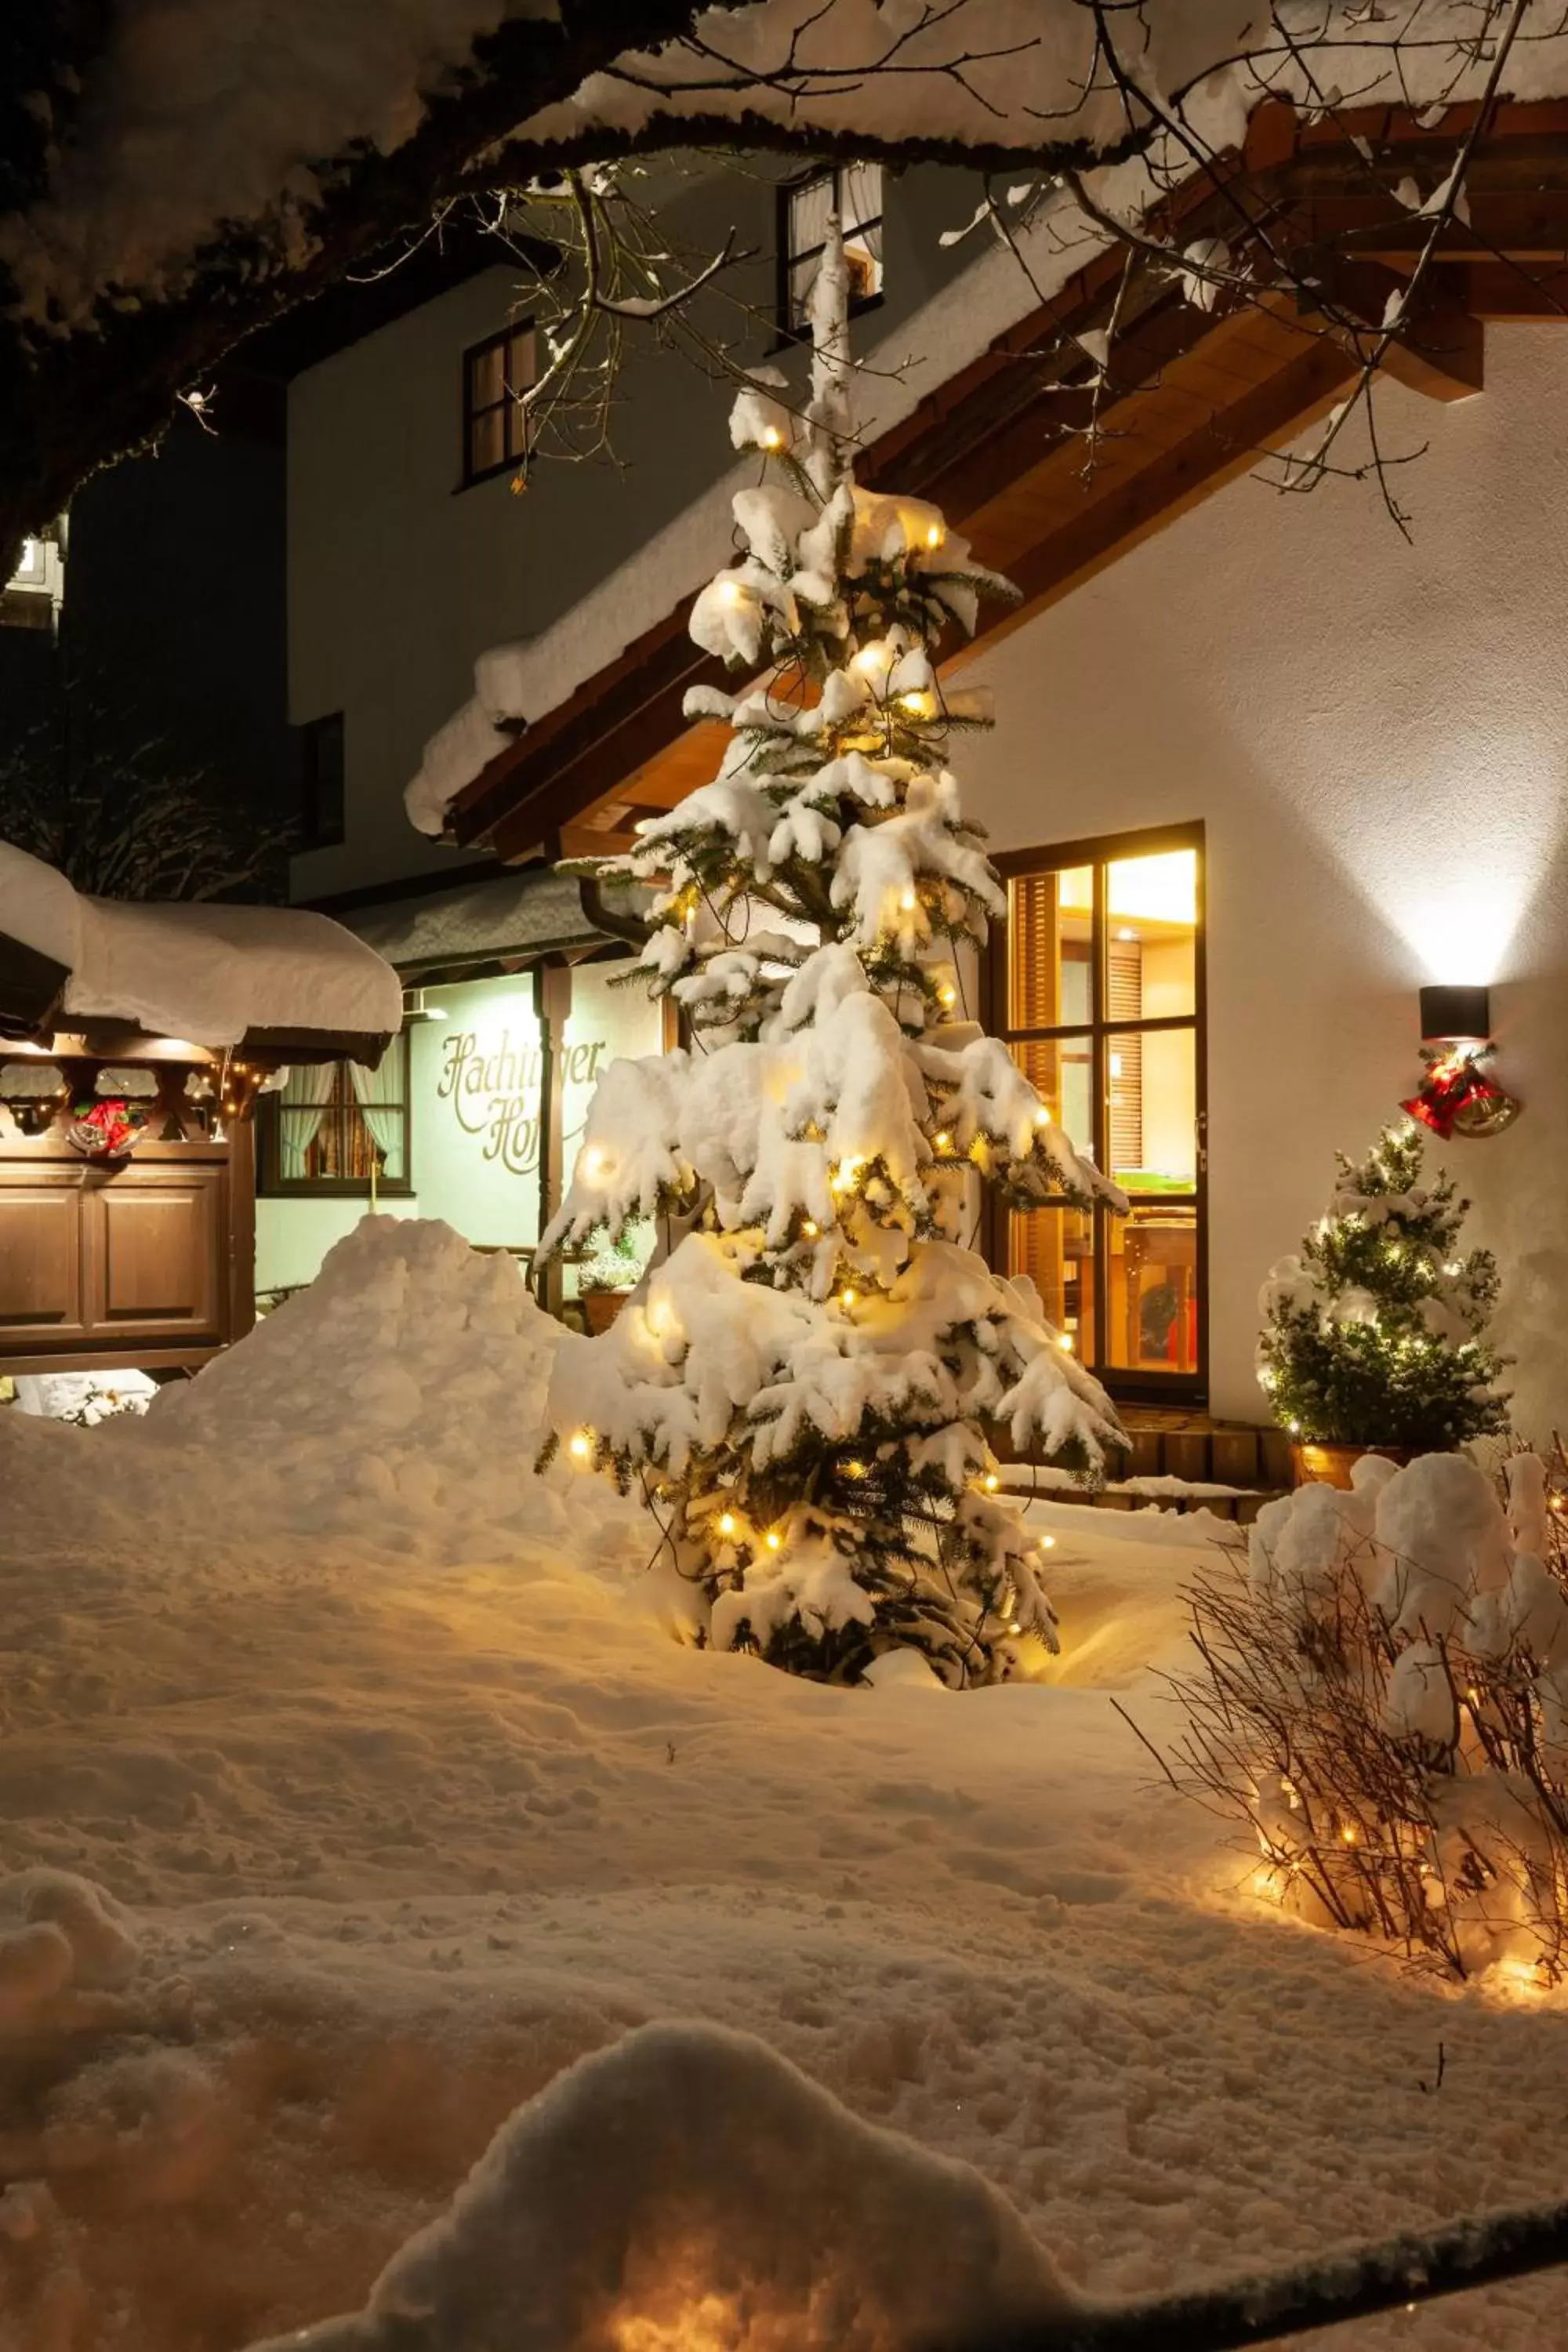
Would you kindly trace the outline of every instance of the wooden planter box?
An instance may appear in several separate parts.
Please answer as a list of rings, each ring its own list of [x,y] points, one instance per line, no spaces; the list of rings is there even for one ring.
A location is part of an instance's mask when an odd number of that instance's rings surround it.
[[[1326,1484],[1343,1490],[1352,1489],[1354,1465],[1368,1454],[1385,1459],[1402,1467],[1416,1457],[1413,1450],[1394,1447],[1309,1443],[1292,1443],[1291,1453],[1294,1484],[1299,1486],[1310,1483]]]

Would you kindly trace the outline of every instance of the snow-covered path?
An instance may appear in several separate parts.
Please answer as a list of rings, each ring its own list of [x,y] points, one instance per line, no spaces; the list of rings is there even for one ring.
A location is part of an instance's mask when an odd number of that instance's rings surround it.
[[[554,1334],[504,1262],[477,1258],[443,1227],[369,1218],[311,1288],[146,1421],[79,1431],[0,1411],[0,2352],[225,2352],[359,2305],[388,2258],[446,2205],[500,2125],[572,2062],[650,2018],[710,2021],[752,2032],[867,2118],[975,2167],[1009,2198],[1070,2283],[1104,2295],[1226,2278],[1426,2221],[1563,2192],[1568,2174],[1568,1999],[1525,2007],[1503,1987],[1458,1992],[1265,1908],[1212,1822],[1162,1786],[1113,1698],[1158,1739],[1170,1729],[1157,1673],[1184,1639],[1179,1586],[1220,1531],[1215,1523],[1040,1506],[1065,1642],[1052,1681],[953,1696],[916,1683],[839,1692],[790,1679],[745,1656],[678,1648],[640,1600],[647,1524],[586,1474],[532,1475],[538,1403]],[[1552,2352],[1568,2340],[1552,2276],[1322,2337],[1323,2352]],[[543,2233],[613,2267],[618,2249],[592,2243],[596,2202],[558,2195]],[[468,2334],[396,2337],[402,2352],[493,2352]],[[780,2235],[811,2245],[815,2214],[780,2211]],[[643,2329],[607,2339],[629,2352],[676,2340]]]
[[[1261,1910],[1199,1814],[1157,1790],[1103,1683],[1157,1730],[1161,1699],[1138,1663],[1180,1636],[1173,1587],[1194,1554],[1127,1522],[1058,1507],[1056,1580],[1070,1637],[1062,1684],[955,1696],[912,1688],[841,1694],[792,1682],[745,1658],[679,1651],[595,1576],[544,1552],[495,1570],[161,1568],[152,1529],[144,1559],[95,1563],[80,1540],[45,1538],[0,1574],[8,1707],[0,1773],[5,1864],[79,1872],[129,1906],[142,1964],[123,1991],[13,2015],[7,2175],[48,2179],[61,2218],[44,2226],[55,2275],[78,2274],[86,2300],[56,2340],[27,2328],[18,2345],[207,2352],[356,2304],[385,2257],[441,2205],[503,2116],[573,2058],[647,2016],[697,2015],[754,2030],[865,2115],[976,2164],[1013,2198],[1070,2279],[1105,2293],[1194,2281],[1559,2185],[1568,2159],[1568,2016],[1447,1991]],[[1539,2347],[1555,2342],[1556,2281],[1348,2330],[1344,2345]],[[28,2238],[5,2249],[24,2297],[41,2257]]]

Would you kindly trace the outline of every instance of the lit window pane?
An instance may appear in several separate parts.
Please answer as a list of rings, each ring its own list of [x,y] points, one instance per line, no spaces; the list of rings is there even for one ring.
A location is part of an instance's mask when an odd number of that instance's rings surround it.
[[[379,1114],[382,1145],[384,1154],[380,1172],[383,1181],[401,1181],[405,1174],[405,1113],[384,1111]]]
[[[1093,1158],[1094,1143],[1091,1038],[1087,1035],[1017,1044],[1012,1047],[1013,1056],[1075,1147],[1083,1156]]]
[[[879,294],[882,287],[881,229],[878,226],[858,231],[845,239],[845,256],[852,301],[868,300]]]
[[[1092,873],[1089,867],[1018,877],[1010,884],[1011,979],[1009,1026],[1017,1029],[1049,1027],[1087,1023],[1092,1016]]]
[[[1115,1368],[1145,1372],[1192,1373],[1198,1366],[1197,1212],[1192,1206],[1138,1206],[1130,1220],[1109,1223],[1108,1362]]]
[[[1136,1196],[1192,1192],[1196,1184],[1196,1142],[1195,1037],[1192,1029],[1110,1034],[1106,1040],[1106,1079],[1111,1174],[1121,1188]]]
[[[1072,1342],[1072,1350],[1084,1363],[1094,1363],[1094,1299],[1096,1275],[1092,1215],[1077,1209],[1046,1207],[1008,1216],[1008,1272],[1026,1275],[1035,1283],[1047,1318]]]
[[[508,453],[506,440],[506,408],[498,405],[472,419],[469,435],[469,471],[474,474],[479,474],[506,463]]]
[[[1192,1014],[1195,1009],[1195,963],[1197,862],[1195,850],[1184,850],[1110,863],[1107,869],[1107,913],[1108,1013],[1112,1020],[1152,1019]]]

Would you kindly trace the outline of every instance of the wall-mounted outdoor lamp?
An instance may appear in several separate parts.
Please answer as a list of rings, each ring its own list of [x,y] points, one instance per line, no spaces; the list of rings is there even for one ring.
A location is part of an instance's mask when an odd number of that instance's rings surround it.
[[[1522,1108],[1481,1066],[1496,1052],[1491,1039],[1489,991],[1486,987],[1433,985],[1420,990],[1421,1052],[1426,1073],[1415,1096],[1400,1107],[1444,1139],[1455,1137],[1479,1139],[1498,1133],[1511,1124]]]

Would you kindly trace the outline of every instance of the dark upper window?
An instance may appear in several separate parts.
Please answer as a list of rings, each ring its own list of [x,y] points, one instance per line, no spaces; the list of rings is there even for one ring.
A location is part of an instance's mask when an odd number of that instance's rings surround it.
[[[809,300],[826,241],[829,218],[837,211],[850,277],[851,310],[862,310],[880,298],[883,283],[883,176],[881,163],[872,162],[826,168],[780,189],[778,321],[781,332],[795,335],[805,327]]]
[[[258,1190],[265,1195],[372,1196],[377,1193],[405,1194],[411,1192],[407,1031],[392,1039],[380,1067],[374,1073],[356,1065],[300,1066],[290,1069],[280,1094],[263,1096],[258,1130]]]
[[[520,400],[535,380],[535,338],[532,324],[524,320],[466,350],[463,360],[463,487],[478,482],[518,465],[526,455],[528,445],[527,414]]]
[[[300,729],[300,847],[308,849],[340,845],[345,838],[344,776],[345,746],[343,712],[338,711],[312,719]]]

